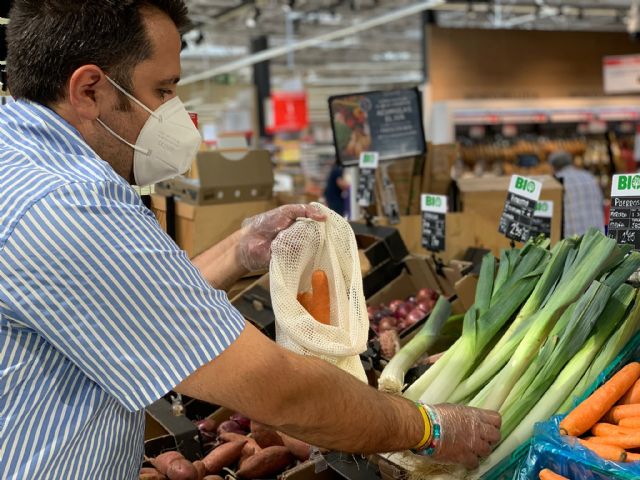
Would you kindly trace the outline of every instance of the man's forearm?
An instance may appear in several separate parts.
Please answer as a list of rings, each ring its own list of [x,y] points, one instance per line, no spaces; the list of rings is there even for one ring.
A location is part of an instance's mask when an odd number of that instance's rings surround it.
[[[248,272],[238,262],[236,250],[239,241],[240,231],[238,231],[194,258],[192,262],[210,284],[219,289],[226,290]]]
[[[253,419],[320,447],[356,453],[385,452],[410,448],[416,445],[424,434],[424,425],[419,409],[404,398],[381,393],[324,361],[294,354],[281,348],[258,332],[254,326],[247,325],[240,338],[211,363],[197,371],[175,389],[181,393],[233,409]]]

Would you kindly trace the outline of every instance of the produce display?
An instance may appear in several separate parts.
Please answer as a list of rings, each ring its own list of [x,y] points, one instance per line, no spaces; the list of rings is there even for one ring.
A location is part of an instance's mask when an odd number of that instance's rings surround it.
[[[581,396],[630,339],[640,326],[640,305],[636,291],[624,282],[640,267],[640,253],[634,252],[627,246],[620,246],[595,229],[582,236],[565,239],[548,251],[548,241],[541,238],[529,240],[521,249],[504,249],[497,267],[494,256],[488,254],[483,260],[474,304],[466,313],[461,337],[441,358],[403,393],[407,398],[432,404],[446,402],[462,404],[499,411],[503,415],[502,442],[478,470],[469,474],[459,469],[452,478],[479,478],[508,456],[532,435],[534,425],[570,408],[574,398]],[[414,472],[421,473],[421,464],[415,459]],[[434,473],[433,464],[424,470]]]
[[[230,419],[218,424],[209,418],[195,422],[197,426],[207,454],[200,460],[189,462],[179,452],[169,451],[147,460],[153,467],[145,467],[140,471],[139,480],[218,480],[230,474],[236,478],[251,480],[251,479],[274,478],[289,468],[295,466],[298,461],[305,461],[310,458],[312,447],[306,443],[252,421],[241,415],[233,414]]]

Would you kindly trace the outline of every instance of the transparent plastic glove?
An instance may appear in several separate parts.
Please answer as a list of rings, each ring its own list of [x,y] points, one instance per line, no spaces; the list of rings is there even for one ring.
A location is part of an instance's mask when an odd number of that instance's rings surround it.
[[[260,270],[268,267],[271,257],[271,244],[278,234],[289,227],[299,218],[309,218],[319,221],[327,220],[314,206],[297,204],[295,205],[286,205],[259,215],[249,218],[242,223],[241,237],[237,248],[238,262],[245,268],[250,271]]]
[[[500,439],[501,416],[497,412],[449,404],[439,404],[431,407],[441,427],[441,436],[432,457],[436,462],[450,464],[460,464],[469,469],[473,469],[478,466],[480,459],[487,457]]]

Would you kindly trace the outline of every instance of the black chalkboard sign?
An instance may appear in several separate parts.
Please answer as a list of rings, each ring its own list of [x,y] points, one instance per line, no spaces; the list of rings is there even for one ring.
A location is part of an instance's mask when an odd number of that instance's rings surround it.
[[[640,175],[631,174],[629,175],[614,175],[612,183],[610,217],[608,231],[608,236],[614,239],[620,244],[628,244],[633,245],[635,250],[640,250]]]
[[[378,151],[380,160],[389,160],[421,155],[426,152],[426,146],[423,125],[421,95],[418,88],[398,90],[370,92],[330,97],[329,102],[330,112],[337,158],[342,165],[357,165],[361,154],[367,151]]]
[[[426,249],[432,252],[441,252],[445,250],[446,244],[446,230],[447,196],[424,194],[421,197],[422,225],[422,246]]]
[[[540,195],[541,189],[541,182],[524,177],[513,175],[511,180],[507,197],[499,225],[499,232],[508,238],[515,241],[523,242],[527,241],[531,234],[531,224],[537,201]]]

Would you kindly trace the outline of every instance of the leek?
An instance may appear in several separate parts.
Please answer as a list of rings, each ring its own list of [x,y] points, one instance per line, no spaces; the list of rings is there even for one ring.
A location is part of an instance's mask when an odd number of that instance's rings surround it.
[[[477,308],[480,315],[484,314],[488,309],[491,303],[494,282],[495,270],[495,259],[490,252],[483,257],[480,272],[480,277],[477,285],[474,305]]]
[[[445,366],[439,376],[429,368],[405,393],[406,398],[431,403],[441,403],[448,399],[473,366],[487,345],[529,295],[533,289],[547,262],[547,252],[534,245],[525,257],[521,259],[514,272],[515,276],[519,270],[522,276],[517,279],[511,278],[500,291],[495,300],[484,314],[480,314],[475,306],[470,309],[465,316],[462,335],[436,364],[442,362]],[[488,269],[490,265],[482,263]],[[507,283],[512,285],[507,289]],[[521,269],[522,264],[526,267]]]
[[[606,237],[596,230],[591,230],[582,239],[575,262],[563,277],[545,306],[538,312],[532,326],[516,349],[511,359],[497,375],[490,381],[495,387],[490,389],[484,397],[476,397],[470,405],[492,410],[499,410],[515,384],[526,369],[557,320],[568,306],[583,294],[592,281],[600,275],[604,266],[614,252],[616,247],[615,241]]]
[[[478,472],[474,472],[475,479],[485,474],[509,455],[520,445],[529,439],[533,433],[535,423],[548,419],[568,395],[578,382],[583,373],[587,370],[598,352],[621,321],[633,300],[635,295],[634,289],[627,285],[621,285],[611,297],[604,310],[600,315],[593,332],[578,353],[565,366],[545,394],[508,437],[504,438],[498,448],[482,463]],[[633,311],[624,321],[620,330],[636,330],[640,317],[638,304]]]
[[[564,403],[560,406],[556,412],[558,414],[567,412],[572,408],[574,399],[583,396],[598,377],[617,356],[637,331],[640,327],[640,292],[638,292],[635,301],[635,305],[620,328],[616,330],[606,342],[598,347],[600,350],[597,354],[597,356],[590,365],[571,393],[567,395]],[[619,289],[624,288],[627,295],[635,293],[634,289],[628,285],[623,284]],[[612,332],[616,324],[613,314],[610,323]],[[626,302],[627,307],[632,302]]]
[[[481,388],[504,366],[526,334],[530,327],[533,315],[541,306],[558,281],[561,275],[568,256],[576,242],[572,240],[563,240],[556,245],[551,253],[551,259],[531,295],[507,331],[478,367],[467,379],[462,382],[449,401],[453,403],[459,403],[465,398],[475,393]]]
[[[545,393],[556,378],[561,370],[583,346],[604,309],[612,293],[609,287],[595,280],[583,297],[566,310],[568,321],[558,321],[558,328],[547,340],[543,349],[547,348],[552,352],[540,356],[531,364],[510,393],[500,412],[503,416],[502,433],[506,437],[526,415]]]
[[[426,322],[415,336],[398,352],[393,357],[384,369],[379,379],[379,389],[383,391],[396,394],[401,393],[404,386],[404,381],[405,375],[409,368],[423,355],[432,347],[434,343],[438,338],[445,322],[449,318],[451,311],[451,304],[444,296],[440,296],[434,308]]]

